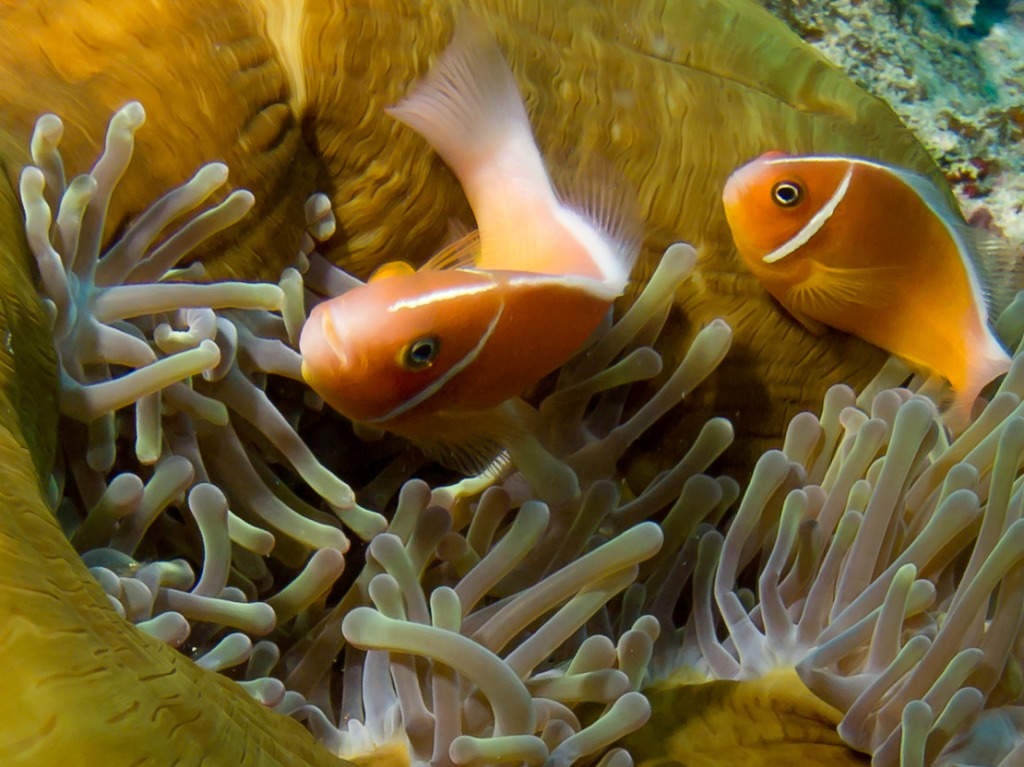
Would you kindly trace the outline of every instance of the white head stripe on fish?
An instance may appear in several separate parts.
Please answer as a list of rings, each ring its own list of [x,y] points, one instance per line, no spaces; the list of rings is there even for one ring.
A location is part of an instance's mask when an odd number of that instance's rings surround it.
[[[774,263],[786,257],[807,243],[824,225],[833,214],[847,193],[855,166],[851,163],[837,188],[830,199],[815,213],[795,236],[775,250],[761,257],[765,263]]]
[[[397,312],[404,309],[417,308],[441,301],[474,295],[495,289],[497,284],[493,282],[486,284],[463,287],[447,288],[427,293],[416,298],[399,300],[389,306],[387,312]]]
[[[438,379],[405,402],[384,415],[372,419],[368,419],[366,423],[383,423],[405,413],[423,403],[440,390],[451,380],[474,361],[491,337],[504,311],[504,302],[502,302],[486,330],[477,343],[465,356],[451,367],[445,375]]]
[[[767,165],[788,164],[797,158],[801,163],[827,163],[840,162],[870,167],[892,172],[893,168],[885,164],[861,157],[834,155],[795,156],[782,154],[783,155],[765,160]]]

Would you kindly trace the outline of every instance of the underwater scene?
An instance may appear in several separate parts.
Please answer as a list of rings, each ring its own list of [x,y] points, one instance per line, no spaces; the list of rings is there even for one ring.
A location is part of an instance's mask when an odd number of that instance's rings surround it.
[[[0,604],[0,767],[339,766],[747,767],[832,765],[1013,767],[1024,764],[1024,10],[1022,0],[483,0],[383,3],[324,0],[13,0],[0,9]]]

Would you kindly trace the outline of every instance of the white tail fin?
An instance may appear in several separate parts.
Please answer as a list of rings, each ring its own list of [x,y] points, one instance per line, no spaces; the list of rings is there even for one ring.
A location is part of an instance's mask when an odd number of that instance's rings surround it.
[[[528,175],[531,182],[550,186],[515,79],[495,41],[480,20],[464,13],[460,18],[451,42],[427,74],[402,101],[386,110],[388,114],[412,128],[425,138],[457,175],[475,212],[478,205],[476,192],[495,164],[501,165],[507,152],[513,152],[514,162],[510,164],[519,175]]]

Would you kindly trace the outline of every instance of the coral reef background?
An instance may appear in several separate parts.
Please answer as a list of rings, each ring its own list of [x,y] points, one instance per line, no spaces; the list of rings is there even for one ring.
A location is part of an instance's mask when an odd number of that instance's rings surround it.
[[[887,101],[929,150],[943,168],[968,219],[986,225],[993,221],[1009,239],[1024,246],[1024,3],[982,2],[975,0],[927,0],[923,2],[872,0],[819,1],[765,0],[762,4],[870,91]]]

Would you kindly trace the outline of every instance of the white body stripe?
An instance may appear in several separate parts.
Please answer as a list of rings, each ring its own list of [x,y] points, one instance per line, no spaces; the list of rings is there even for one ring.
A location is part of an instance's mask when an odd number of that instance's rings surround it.
[[[792,238],[778,248],[762,257],[763,262],[771,264],[775,263],[788,256],[807,243],[824,225],[835,212],[848,190],[855,166],[852,162],[832,196],[807,222]]]
[[[489,340],[503,314],[505,305],[503,301],[480,339],[470,352],[451,367],[446,374],[391,411],[382,416],[367,420],[367,423],[383,423],[417,407],[439,391],[451,380],[474,362]],[[509,277],[507,284],[510,288],[529,287],[550,284],[586,292],[596,297],[612,302],[619,293],[606,283],[593,279],[571,275],[560,276],[524,273]],[[478,294],[498,288],[498,283],[493,281],[486,284],[438,290],[413,299],[405,299],[389,305],[388,311],[393,312],[425,306],[434,303]],[[483,271],[466,269],[460,270],[477,274],[488,274]]]

